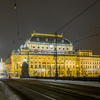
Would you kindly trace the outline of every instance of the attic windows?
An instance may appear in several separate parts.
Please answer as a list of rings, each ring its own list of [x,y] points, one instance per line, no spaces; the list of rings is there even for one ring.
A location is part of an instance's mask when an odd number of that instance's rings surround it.
[[[37,41],[39,41],[39,38],[37,38]]]
[[[46,38],[46,42],[48,42],[48,38]]]

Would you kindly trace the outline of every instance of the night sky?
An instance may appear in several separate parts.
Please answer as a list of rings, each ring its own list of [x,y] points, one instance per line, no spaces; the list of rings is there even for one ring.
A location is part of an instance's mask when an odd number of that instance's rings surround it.
[[[11,51],[15,49],[17,50],[20,46],[22,43],[23,45],[25,41],[31,37],[31,33],[34,31],[38,33],[45,33],[49,34],[50,33],[54,33],[71,20],[87,8],[95,2],[97,1],[95,0],[16,0],[17,8],[17,22],[16,19],[16,11],[14,8],[15,0],[0,0],[0,58],[6,59],[8,56],[8,54],[11,55]],[[97,3],[80,16],[68,25],[58,32],[58,34],[59,34],[63,33],[64,37],[68,39],[73,43],[74,41],[74,50],[81,48],[87,49],[91,49],[93,52],[93,54],[100,54],[100,35],[95,36],[87,39],[82,40],[78,42],[75,42],[77,40],[86,37],[90,36],[94,34],[100,33],[100,28],[88,33],[88,34],[82,36],[73,40],[71,40],[71,39],[89,31],[94,29],[98,27],[100,27],[100,1]],[[22,41],[24,40],[20,40],[16,41],[15,40],[18,38],[17,30],[18,32],[19,30],[19,37],[24,39],[26,40]],[[13,40],[16,43],[14,44],[13,45]],[[17,23],[18,22],[18,29],[17,27]]]

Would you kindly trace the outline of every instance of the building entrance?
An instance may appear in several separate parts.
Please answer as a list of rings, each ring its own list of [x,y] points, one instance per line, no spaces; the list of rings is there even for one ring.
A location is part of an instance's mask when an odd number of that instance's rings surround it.
[[[25,61],[22,66],[22,73],[21,77],[24,78],[28,78],[29,76],[29,72],[28,74],[29,68],[28,70],[28,65]]]

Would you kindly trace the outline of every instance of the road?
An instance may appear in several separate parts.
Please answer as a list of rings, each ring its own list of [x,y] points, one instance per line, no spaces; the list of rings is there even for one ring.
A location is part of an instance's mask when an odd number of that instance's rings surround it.
[[[96,87],[90,87],[86,86],[74,85],[66,83],[61,83],[51,82],[43,81],[35,80],[31,80],[15,79],[5,79],[3,80],[2,78],[1,82],[2,80],[5,84],[9,86],[11,90],[15,92],[22,100],[85,100],[83,99],[88,100],[98,100],[96,99],[100,100],[100,96],[99,98],[100,92],[100,88]]]

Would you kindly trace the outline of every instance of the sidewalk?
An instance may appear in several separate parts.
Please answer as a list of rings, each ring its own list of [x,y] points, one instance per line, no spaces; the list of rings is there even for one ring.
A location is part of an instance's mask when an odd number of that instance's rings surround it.
[[[96,87],[100,87],[100,83],[99,82],[95,82],[85,81],[86,82],[82,81],[78,81],[66,80],[60,80],[46,79],[42,79],[28,78],[24,78],[21,80],[35,80],[46,81],[50,82],[48,81],[52,82],[63,83],[73,84],[78,85],[89,86]]]
[[[7,86],[6,84],[0,81],[0,100],[22,100],[14,94]]]

